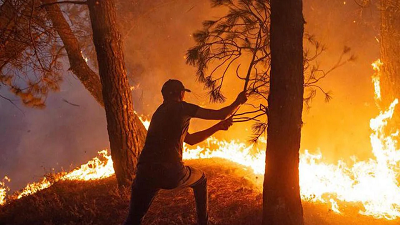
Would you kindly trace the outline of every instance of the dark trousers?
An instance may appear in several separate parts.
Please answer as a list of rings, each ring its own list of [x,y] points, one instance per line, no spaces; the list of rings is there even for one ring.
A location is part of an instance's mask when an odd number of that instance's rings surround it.
[[[140,225],[153,200],[160,189],[172,189],[190,187],[193,189],[196,203],[197,219],[199,225],[208,225],[208,207],[207,180],[205,174],[200,170],[187,166],[171,167],[163,165],[139,165],[136,177],[132,185],[132,190],[130,203],[129,214],[124,224],[125,225]]]

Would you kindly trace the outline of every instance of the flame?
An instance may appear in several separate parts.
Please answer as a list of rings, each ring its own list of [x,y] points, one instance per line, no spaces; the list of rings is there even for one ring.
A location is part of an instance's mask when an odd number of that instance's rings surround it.
[[[61,180],[93,180],[105,178],[112,176],[114,174],[113,163],[110,155],[107,154],[107,150],[103,150],[98,152],[99,156],[94,158],[87,163],[82,165],[78,168],[62,177]]]
[[[340,159],[335,165],[325,163],[321,152],[312,154],[307,150],[300,154],[300,163],[299,167],[300,177],[301,196],[304,201],[326,203],[334,213],[342,213],[339,205],[346,203],[361,203],[362,207],[358,213],[364,215],[391,220],[400,217],[400,194],[399,177],[400,153],[395,138],[399,135],[398,131],[388,134],[384,133],[387,123],[392,117],[399,100],[395,99],[387,110],[381,112],[377,117],[370,120],[371,135],[370,140],[374,157],[365,161],[359,161],[353,156],[353,162],[349,165]],[[227,159],[242,165],[256,175],[263,175],[265,167],[265,148],[266,140],[262,139],[263,145],[254,146],[235,140],[226,141],[210,137],[200,146],[193,146],[184,145],[183,156],[184,160],[216,157]],[[88,180],[105,178],[114,174],[111,156],[104,150],[99,152],[99,156],[69,173],[61,176],[58,180]],[[31,194],[48,187],[53,183],[45,177],[42,181],[27,185],[18,196],[18,198]],[[380,70],[381,62],[378,60],[372,64],[375,72],[372,78],[374,84],[376,101],[381,100],[380,83]],[[0,183],[0,203],[4,204],[6,188],[4,182]],[[147,130],[151,122],[140,117]]]
[[[375,95],[375,100],[381,100],[380,80],[381,73],[380,68],[383,64],[379,58],[378,60],[377,60],[371,64],[375,72],[373,76],[372,75],[372,80],[374,85]]]
[[[333,211],[336,213],[340,214],[341,212],[340,213],[338,205],[336,201],[332,199],[330,199],[331,205],[332,212]]]
[[[86,63],[88,62],[88,57],[85,56],[81,50],[81,54]]]
[[[113,163],[110,155],[108,155],[107,150],[103,150],[98,152],[98,156],[89,161],[85,164],[82,165],[78,168],[58,178],[54,179],[53,183],[46,178],[45,176],[42,180],[38,182],[30,183],[18,194],[16,198],[18,199],[25,196],[33,194],[39,191],[47,188],[51,186],[55,181],[66,180],[85,180],[83,181],[91,180],[95,180],[110,177],[115,173],[113,167]]]
[[[39,191],[47,188],[51,186],[52,184],[47,178],[43,178],[41,181],[32,183],[28,183],[26,187],[19,193],[18,194],[16,198],[19,199],[25,196],[27,196],[35,193]]]
[[[265,169],[265,152],[260,149],[254,150],[254,145],[247,145],[244,143],[237,140],[225,141],[220,141],[213,137],[209,137],[205,142],[205,145],[202,145],[202,147],[198,146],[192,149],[185,144],[184,145],[183,159],[188,160],[192,159],[215,158],[221,158],[226,159],[252,169],[255,174],[263,174]],[[252,154],[249,152],[257,152],[256,154]]]
[[[141,118],[141,120],[143,124],[146,129],[147,131],[150,125],[150,121],[148,120],[142,120]]]
[[[1,182],[0,180],[0,205],[1,205],[5,204],[6,200],[6,196],[8,191],[9,191],[9,189],[6,185],[5,182],[9,182],[11,181],[6,175]]]

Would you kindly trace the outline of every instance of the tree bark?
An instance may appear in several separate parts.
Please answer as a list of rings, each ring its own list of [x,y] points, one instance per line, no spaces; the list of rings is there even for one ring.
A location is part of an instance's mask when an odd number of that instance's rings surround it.
[[[383,107],[385,108],[396,98],[400,98],[400,56],[399,58],[400,46],[400,0],[381,0],[381,41],[380,39],[381,47],[381,60],[384,64],[381,68],[382,73],[381,82],[381,88]],[[400,110],[396,109],[395,117],[397,126],[400,119]]]
[[[46,10],[48,16],[52,23],[54,28],[57,32],[63,42],[65,49],[67,53],[70,64],[70,70],[79,78],[81,82],[99,104],[104,105],[103,100],[101,89],[101,84],[99,76],[92,70],[90,69],[82,55],[80,46],[78,41],[68,23],[64,17],[62,12],[58,4],[52,4],[56,2],[56,0],[41,0],[42,4],[50,4],[44,7]]]
[[[117,178],[119,186],[125,186],[129,184],[133,177],[134,168],[135,168],[143,139],[144,133],[139,133],[140,131],[138,124],[134,123],[134,114],[131,95],[125,67],[121,36],[117,28],[115,2],[112,0],[103,1],[97,0],[87,0],[93,33],[93,39],[96,51],[102,88],[103,97],[106,114],[107,124],[111,150],[111,154],[114,164],[114,168]]]
[[[270,29],[271,61],[270,91],[268,99],[269,112],[267,134],[267,144],[266,165],[263,188],[263,225],[300,225],[304,224],[303,217],[303,211],[301,203],[299,181],[299,153],[301,133],[304,83],[303,64],[303,41],[304,21],[302,11],[302,0],[271,0],[271,25]]]

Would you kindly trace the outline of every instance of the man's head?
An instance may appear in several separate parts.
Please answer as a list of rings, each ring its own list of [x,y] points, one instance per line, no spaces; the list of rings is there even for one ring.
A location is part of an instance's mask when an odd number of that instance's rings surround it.
[[[161,91],[163,96],[164,100],[174,100],[181,101],[185,98],[184,97],[185,92],[191,92],[190,90],[185,88],[181,81],[173,79],[169,79],[171,80],[166,81],[163,86]]]

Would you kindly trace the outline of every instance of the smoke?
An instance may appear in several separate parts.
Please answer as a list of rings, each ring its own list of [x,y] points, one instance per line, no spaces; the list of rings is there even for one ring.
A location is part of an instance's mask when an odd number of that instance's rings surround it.
[[[318,60],[322,68],[328,68],[335,63],[345,46],[349,46],[358,58],[356,62],[347,64],[336,70],[319,84],[326,90],[332,91],[333,99],[326,104],[322,95],[317,96],[312,103],[312,108],[303,112],[302,152],[306,148],[313,152],[319,148],[326,158],[333,161],[355,155],[361,158],[370,155],[369,133],[369,119],[378,113],[373,101],[373,87],[370,80],[371,71],[370,64],[379,57],[379,46],[375,38],[379,33],[375,25],[379,23],[377,9],[372,7],[363,11],[352,1],[347,2],[327,0],[304,0],[305,29],[329,48]],[[53,168],[57,171],[77,166],[91,158],[100,150],[109,147],[104,109],[99,106],[73,75],[66,73],[61,92],[49,95],[46,109],[40,110],[21,107],[25,114],[6,101],[0,101],[0,151],[0,176],[8,175],[12,179],[11,188],[21,188],[26,182],[38,179]],[[132,19],[122,22],[122,30],[125,49],[125,59],[129,76],[133,86],[134,108],[141,114],[151,116],[162,100],[160,91],[163,83],[170,78],[180,79],[193,92],[187,95],[186,101],[212,108],[219,108],[232,102],[244,85],[233,76],[228,79],[223,91],[229,100],[223,104],[211,104],[202,85],[196,82],[195,69],[185,64],[184,56],[188,48],[194,45],[191,34],[201,28],[202,20],[218,18],[226,9],[211,9],[209,1],[159,0],[156,1],[122,1],[119,14]],[[217,133],[217,137],[227,139],[236,138],[246,141],[251,134],[250,123],[234,124],[230,131]],[[194,119],[190,128],[191,132],[205,128],[214,122],[204,122]]]
[[[60,92],[50,95],[46,102],[47,107],[43,110],[20,107],[23,112],[19,111],[16,107],[5,101],[0,102],[1,109],[0,114],[1,121],[0,126],[1,130],[0,141],[1,148],[0,167],[0,178],[7,174],[12,180],[9,187],[13,190],[23,187],[28,182],[40,179],[46,173],[58,171],[64,169],[68,171],[81,164],[96,155],[97,151],[108,148],[108,142],[104,109],[99,106],[83,87],[77,79],[66,73],[65,79]],[[55,167],[55,171],[51,170]]]

